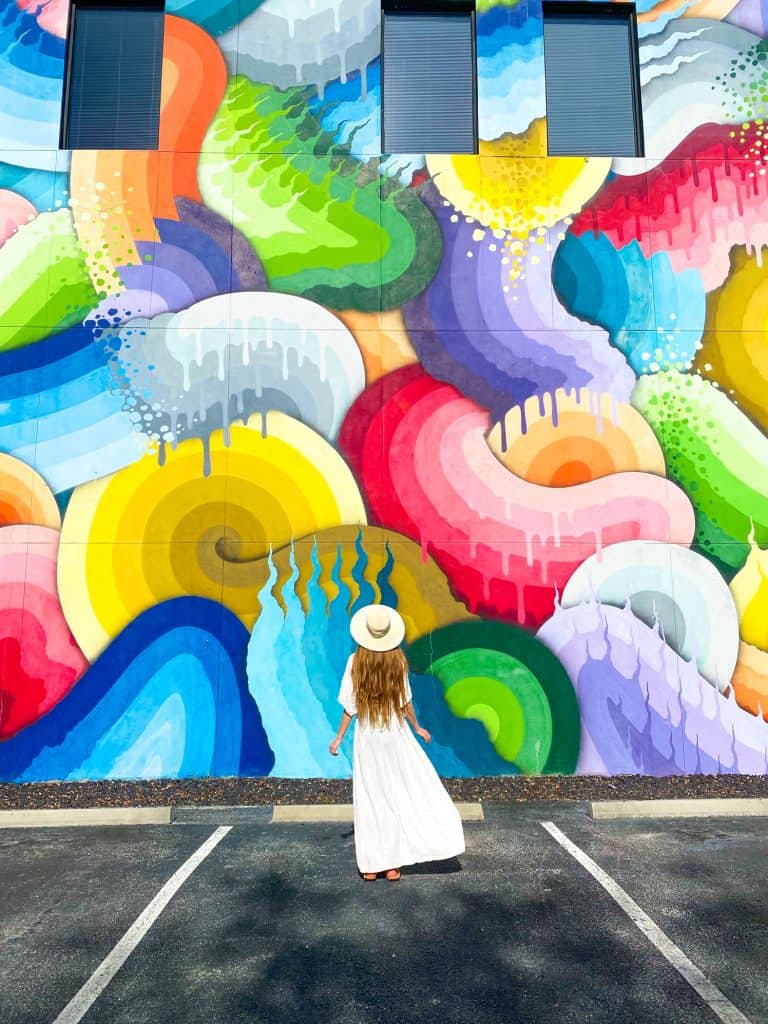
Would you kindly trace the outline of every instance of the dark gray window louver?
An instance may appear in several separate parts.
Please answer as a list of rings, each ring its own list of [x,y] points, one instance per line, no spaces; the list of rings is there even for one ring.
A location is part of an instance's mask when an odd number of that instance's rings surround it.
[[[164,3],[142,0],[126,0],[122,3],[74,0],[72,7],[62,139],[62,147],[70,149],[156,149],[158,145],[164,21]]]
[[[643,145],[635,9],[634,4],[587,2],[545,2],[543,6],[548,148],[549,155],[582,155],[643,156]]]
[[[382,147],[385,153],[473,153],[477,151],[475,83],[475,46],[474,3],[446,0],[442,3],[416,2],[409,0],[385,0],[383,14],[383,126]]]

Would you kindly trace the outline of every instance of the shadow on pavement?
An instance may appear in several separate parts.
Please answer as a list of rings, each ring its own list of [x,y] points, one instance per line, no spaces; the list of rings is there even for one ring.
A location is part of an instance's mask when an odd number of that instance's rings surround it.
[[[258,885],[240,889],[235,912],[217,920],[208,910],[205,933],[193,929],[182,953],[165,950],[154,968],[158,978],[146,977],[135,991],[153,991],[159,1002],[144,1006],[141,1021],[228,1024],[250,1021],[359,1024],[421,1024],[512,1024],[631,1021],[640,1024],[669,1024],[671,1006],[676,1024],[699,1024],[707,1019],[694,995],[666,965],[650,964],[649,954],[629,929],[620,929],[584,895],[588,921],[554,893],[539,892],[534,884],[517,893],[506,888],[503,900],[491,892],[461,890],[457,879],[442,886],[431,874],[463,875],[459,861],[409,868],[410,884],[366,884],[355,879],[344,888],[309,878],[302,889],[278,869],[261,876]],[[98,1020],[132,1020],[114,1012],[114,1003]]]

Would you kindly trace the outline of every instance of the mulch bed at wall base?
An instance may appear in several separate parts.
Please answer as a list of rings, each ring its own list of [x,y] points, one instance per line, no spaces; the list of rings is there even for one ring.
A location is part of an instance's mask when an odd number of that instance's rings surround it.
[[[170,781],[0,784],[0,809],[210,805],[259,805],[352,802],[351,782],[347,780],[252,778],[208,778]],[[653,799],[739,797],[768,797],[768,776],[695,776],[656,777],[644,776],[566,776],[447,779],[446,785],[454,799],[466,801],[530,801],[624,799]]]

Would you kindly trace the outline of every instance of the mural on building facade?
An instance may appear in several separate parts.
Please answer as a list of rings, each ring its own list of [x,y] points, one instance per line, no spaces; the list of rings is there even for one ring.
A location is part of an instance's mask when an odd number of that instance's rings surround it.
[[[417,711],[435,738],[429,754],[442,774],[768,772],[768,269],[768,29],[759,0],[638,3],[646,158],[547,158],[541,4],[477,0],[479,155],[390,155],[380,152],[380,0],[167,0],[159,151],[58,151],[68,0],[0,0],[0,780],[226,775],[349,776],[351,748],[327,755],[352,612],[373,600],[397,607],[406,621]]]

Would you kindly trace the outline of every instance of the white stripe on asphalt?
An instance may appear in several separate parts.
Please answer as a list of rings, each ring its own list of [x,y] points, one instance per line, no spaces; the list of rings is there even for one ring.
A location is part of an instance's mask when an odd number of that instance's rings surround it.
[[[218,827],[214,832],[167,881],[91,976],[56,1018],[53,1024],[78,1024],[124,964],[176,893],[195,870],[200,865],[231,830],[231,826]]]
[[[750,1024],[750,1022],[655,923],[611,876],[574,843],[553,822],[539,822],[545,830],[578,862],[584,867],[609,894],[636,926],[698,994],[724,1024]]]

